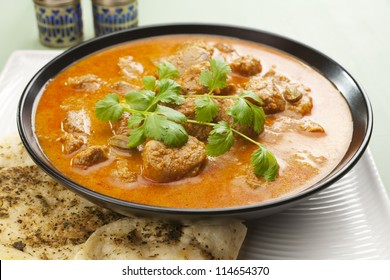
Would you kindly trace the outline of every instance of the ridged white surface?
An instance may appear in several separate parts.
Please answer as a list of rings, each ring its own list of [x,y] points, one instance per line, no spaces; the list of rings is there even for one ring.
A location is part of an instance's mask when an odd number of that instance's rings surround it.
[[[369,150],[367,151],[351,172],[332,186],[312,197],[305,202],[278,214],[247,223],[248,233],[239,257],[241,259],[390,259],[390,203]],[[2,134],[16,132],[16,109],[19,98],[28,81],[42,66],[60,52],[54,51],[17,51],[12,54],[0,76],[0,130]]]
[[[369,149],[354,168],[344,177],[333,185],[302,203],[281,213],[247,223],[248,229],[248,234],[239,257],[243,259],[390,259],[390,212],[389,201],[375,166]]]

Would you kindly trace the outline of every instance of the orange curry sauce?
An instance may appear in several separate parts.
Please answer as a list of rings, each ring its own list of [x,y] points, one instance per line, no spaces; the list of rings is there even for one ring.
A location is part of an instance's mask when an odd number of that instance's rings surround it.
[[[67,68],[47,84],[37,107],[35,129],[39,142],[44,152],[57,168],[73,180],[86,187],[113,197],[138,203],[181,208],[204,208],[237,206],[255,203],[277,198],[303,189],[318,181],[331,171],[342,158],[349,145],[352,133],[352,122],[348,107],[342,96],[334,86],[318,72],[296,59],[284,53],[262,45],[230,38],[213,36],[163,36],[130,42],[101,51],[79,61]],[[301,83],[311,89],[309,94],[313,100],[313,108],[310,114],[304,117],[321,125],[326,133],[316,133],[302,132],[291,129],[279,132],[269,131],[267,125],[272,125],[274,116],[267,116],[267,124],[265,130],[257,140],[265,145],[276,157],[280,166],[279,176],[273,182],[267,182],[253,175],[250,163],[250,157],[256,146],[244,140],[237,140],[231,151],[217,158],[209,158],[204,168],[197,176],[159,185],[142,178],[142,162],[139,150],[118,153],[111,150],[109,160],[84,170],[70,166],[73,154],[67,155],[62,152],[62,144],[58,140],[63,134],[61,124],[68,111],[85,109],[91,119],[91,134],[88,139],[88,145],[108,145],[107,141],[113,134],[110,124],[97,119],[94,111],[96,102],[104,98],[110,91],[109,85],[115,82],[125,80],[119,71],[118,58],[130,55],[145,68],[142,76],[156,75],[156,61],[173,54],[188,40],[202,40],[209,43],[224,42],[232,45],[240,55],[250,54],[259,59],[263,68],[261,75],[272,69],[294,81]],[[75,89],[67,84],[67,79],[93,73],[106,83],[100,89],[93,93]],[[115,179],[110,175],[116,158],[127,158],[129,169],[139,174],[136,182],[128,183]],[[141,80],[130,82],[141,87]],[[246,79],[240,77],[240,81],[245,83]]]

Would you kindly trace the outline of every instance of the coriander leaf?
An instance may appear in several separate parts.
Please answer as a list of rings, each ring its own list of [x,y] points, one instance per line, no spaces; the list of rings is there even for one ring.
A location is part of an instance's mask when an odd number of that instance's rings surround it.
[[[128,127],[130,128],[134,128],[138,126],[145,118],[142,114],[136,113],[138,114],[132,114],[129,119],[128,122]]]
[[[145,76],[142,80],[143,86],[144,84],[145,89],[152,91],[155,91],[156,87],[156,78],[153,76]]]
[[[234,123],[237,123],[246,127],[250,127],[251,126],[253,122],[254,114],[251,107],[247,103],[245,98],[240,97],[235,100],[235,101],[233,106],[229,109],[228,114],[232,116],[233,118]]]
[[[162,119],[164,119],[153,113],[149,115],[145,118],[144,125],[145,134],[146,136],[156,140],[162,140],[164,137],[166,133],[165,129],[162,125]]]
[[[201,97],[196,99],[195,102],[196,107],[195,110],[195,117],[197,121],[202,122],[211,122],[218,114],[218,105],[212,100],[208,94],[206,94]]]
[[[201,73],[200,80],[201,84],[208,87],[210,91],[211,92],[212,92],[216,89],[222,89],[226,87],[226,82],[227,74],[231,72],[231,69],[229,65],[224,61],[220,59],[210,59],[210,61],[211,71],[202,71]]]
[[[140,111],[145,111],[153,102],[155,98],[155,93],[149,90],[141,90],[139,91],[132,91],[126,94],[125,97],[126,102],[130,107],[132,109]]]
[[[97,118],[103,121],[114,121],[119,119],[119,118],[122,114],[124,110],[120,103],[119,98],[117,94],[108,94],[105,98],[97,102],[95,106],[95,111]]]
[[[262,132],[264,128],[265,118],[265,114],[263,109],[261,106],[263,103],[262,99],[253,92],[252,91],[244,90],[240,95],[240,97],[245,98],[246,102],[251,108],[253,112],[253,127],[256,133],[258,133]]]
[[[159,90],[157,94],[155,103],[159,102],[168,103],[173,103],[179,105],[183,103],[185,98],[184,97],[181,93],[181,89],[179,84],[178,84],[174,81],[170,79],[163,79],[158,81],[158,84]]]
[[[167,119],[167,117],[160,115],[156,113],[152,113],[146,117],[144,123],[144,127],[145,135],[153,139],[161,141],[169,147],[178,147],[184,145],[188,139],[188,135],[184,128],[179,124]]]
[[[254,115],[253,116],[253,126],[254,130],[256,133],[260,133],[264,130],[265,118],[265,114],[263,108],[255,105],[249,102],[249,104],[252,109]]]
[[[168,119],[175,122],[182,123],[186,121],[187,119],[185,115],[180,112],[168,107],[160,105],[157,105],[157,107],[155,111],[155,113],[162,115],[164,115]]]
[[[187,143],[188,139],[188,135],[186,131],[183,126],[177,123],[170,121],[166,122],[167,128],[167,134],[166,134],[164,139],[163,140],[164,144],[168,146],[169,147],[180,147]]]
[[[134,148],[140,145],[145,142],[146,138],[143,125],[139,127],[132,130],[131,131],[128,140],[128,147],[133,148]]]
[[[215,157],[221,155],[230,150],[230,149],[234,143],[234,139],[233,132],[231,128],[227,122],[222,121],[214,125],[214,127],[210,134],[208,138],[208,143],[206,146],[206,151],[207,155]]]
[[[246,127],[252,127],[256,133],[260,133],[264,128],[265,119],[265,115],[262,107],[258,106],[250,101],[251,100],[262,104],[261,100],[257,95],[250,91],[243,91],[236,100],[233,105],[228,112],[233,118],[234,123],[237,123]]]
[[[279,166],[274,155],[270,152],[264,147],[260,147],[260,148],[254,151],[251,157],[251,162],[254,167],[254,173],[258,176],[262,176],[265,180],[270,181],[274,180],[276,178],[279,168]]]
[[[251,99],[257,103],[258,105],[262,105],[263,103],[262,99],[252,91],[246,90],[244,90],[240,95],[240,97],[242,97],[248,100],[249,102],[253,103],[255,103],[251,101]]]
[[[201,84],[208,87],[211,93],[214,89],[212,87],[213,79],[213,75],[211,71],[202,71],[200,76],[200,80]]]
[[[164,62],[160,64],[157,67],[159,77],[160,81],[162,79],[175,79],[179,77],[180,75],[180,74],[176,67],[170,63],[168,62]]]

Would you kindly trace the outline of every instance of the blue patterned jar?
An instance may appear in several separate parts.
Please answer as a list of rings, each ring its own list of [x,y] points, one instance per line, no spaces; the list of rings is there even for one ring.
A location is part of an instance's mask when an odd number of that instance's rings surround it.
[[[137,0],[92,0],[93,10],[94,23],[95,35],[98,36],[109,33],[130,28],[138,26],[138,5]]]
[[[33,0],[35,4],[36,17],[38,26],[40,42],[44,45],[51,47],[63,48],[75,45],[83,40],[83,32],[82,13],[80,4],[80,0]]]

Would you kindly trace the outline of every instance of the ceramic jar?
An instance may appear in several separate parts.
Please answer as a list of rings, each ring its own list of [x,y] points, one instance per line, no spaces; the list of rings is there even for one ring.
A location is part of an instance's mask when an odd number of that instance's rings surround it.
[[[38,26],[40,42],[44,45],[51,47],[63,48],[75,45],[83,40],[83,30],[82,13],[80,4],[80,0],[33,0],[35,4],[36,19]]]

